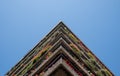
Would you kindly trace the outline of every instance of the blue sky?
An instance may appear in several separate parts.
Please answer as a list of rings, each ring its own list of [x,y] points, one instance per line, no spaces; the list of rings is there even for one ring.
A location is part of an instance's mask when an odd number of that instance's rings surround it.
[[[114,76],[119,76],[120,74],[120,0],[0,0],[0,61],[0,76],[4,76],[4,74],[10,70],[20,59],[22,59],[25,54],[31,49],[43,38],[47,35],[53,27],[55,27],[59,21],[63,21],[73,32],[75,34],[84,42],[87,47],[91,49],[94,54],[116,75]]]

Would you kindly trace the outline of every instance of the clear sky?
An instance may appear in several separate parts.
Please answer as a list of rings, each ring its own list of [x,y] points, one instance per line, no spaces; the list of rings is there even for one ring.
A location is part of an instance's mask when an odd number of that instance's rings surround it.
[[[4,74],[10,70],[19,60],[23,58],[27,52],[31,49],[43,38],[47,35],[53,27],[55,27],[59,21],[63,21],[73,32],[75,34],[84,42],[87,47],[91,49],[94,54],[116,75],[114,76],[120,76],[120,0],[0,0],[0,76],[4,76]]]

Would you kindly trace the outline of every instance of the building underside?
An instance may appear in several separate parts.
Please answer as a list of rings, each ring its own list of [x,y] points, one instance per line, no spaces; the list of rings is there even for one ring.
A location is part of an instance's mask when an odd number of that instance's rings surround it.
[[[26,54],[24,58],[17,63],[6,75],[7,76],[114,76],[112,72],[94,55],[83,43],[80,39],[78,39],[64,23],[60,22],[46,37],[42,40],[30,51]]]

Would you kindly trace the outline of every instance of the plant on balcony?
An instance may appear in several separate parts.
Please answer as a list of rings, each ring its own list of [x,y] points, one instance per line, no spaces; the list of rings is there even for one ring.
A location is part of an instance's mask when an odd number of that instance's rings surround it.
[[[89,52],[87,53],[89,57],[93,59],[94,57],[94,55],[93,55]]]
[[[110,72],[109,71],[105,69],[102,69],[98,71],[96,73],[97,76],[111,76]]]
[[[34,62],[30,62],[27,66],[22,72],[21,75],[23,75],[25,73],[32,67],[33,63]]]
[[[106,76],[110,76],[112,74],[106,69],[102,69],[102,73],[103,71]]]
[[[28,71],[33,65],[33,64],[39,60],[40,58],[51,46],[46,46],[46,47],[42,49],[44,50],[42,50],[35,56],[34,56],[32,60],[26,67],[22,72],[22,75]],[[41,62],[43,61],[42,59]]]
[[[100,70],[96,72],[96,75],[99,76],[103,76],[102,72],[100,71],[102,70]]]
[[[95,59],[91,59],[91,63],[93,64],[95,72],[96,71],[99,69],[96,67],[97,64]]]
[[[65,29],[65,31],[68,35],[69,32],[66,27]]]
[[[107,70],[105,68],[105,73],[109,76],[112,74]]]
[[[70,38],[72,38],[75,42],[79,42],[79,41],[73,34],[69,33]]]
[[[71,43],[70,45],[75,52],[78,52],[79,50],[79,49],[75,44]]]
[[[80,52],[78,47],[74,44],[73,43],[69,45],[71,46],[73,51],[79,56],[77,57],[81,57],[82,56],[81,52]]]
[[[32,61],[35,63],[47,50],[50,50],[48,49],[52,46],[47,46],[41,50],[37,55],[33,57]]]
[[[85,64],[91,69],[95,71],[97,70],[96,66],[94,64],[95,61],[94,60],[92,61],[85,60]]]

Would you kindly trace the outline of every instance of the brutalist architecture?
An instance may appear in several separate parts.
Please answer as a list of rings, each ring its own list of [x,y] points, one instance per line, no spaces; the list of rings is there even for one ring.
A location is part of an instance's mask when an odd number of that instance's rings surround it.
[[[112,72],[94,55],[83,43],[80,39],[76,37],[68,27],[62,22],[60,22],[50,33],[35,46],[29,53],[25,55],[25,57],[16,64],[6,75],[7,76],[114,76]]]

